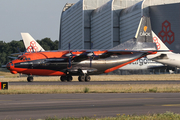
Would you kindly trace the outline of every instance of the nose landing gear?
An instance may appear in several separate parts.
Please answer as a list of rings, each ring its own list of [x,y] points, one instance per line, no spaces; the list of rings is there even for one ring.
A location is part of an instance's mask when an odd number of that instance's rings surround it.
[[[33,82],[33,76],[28,76],[27,79],[28,82]]]

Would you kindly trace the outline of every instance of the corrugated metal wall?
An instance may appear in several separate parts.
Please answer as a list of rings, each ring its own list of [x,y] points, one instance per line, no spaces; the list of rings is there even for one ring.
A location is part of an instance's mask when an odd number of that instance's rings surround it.
[[[121,11],[120,18],[120,41],[121,43],[131,39],[135,37],[136,32],[141,18],[141,8],[142,2],[140,2],[135,5],[129,8],[127,8]]]
[[[83,49],[82,38],[83,32],[82,34],[83,30],[83,19],[82,2],[80,1],[74,5],[69,9],[63,13],[61,21],[61,49],[68,49],[68,45],[69,41],[71,45],[71,49]]]
[[[84,43],[84,49],[90,49],[91,47],[91,17],[93,10],[94,10],[99,7],[108,2],[110,0],[83,0],[84,2],[83,7],[84,5],[84,10],[83,8],[84,14],[84,39],[82,40]]]
[[[104,4],[108,2],[110,0],[81,0],[78,2],[71,7],[69,6],[65,6],[62,13],[61,18],[60,28],[59,49],[68,49],[68,44],[70,41],[71,45],[71,49],[90,49],[91,41],[91,19],[91,14],[93,10]]]
[[[99,8],[94,11],[91,17],[91,41],[93,42],[93,46],[95,46],[92,48],[105,49],[111,48],[113,47],[112,34],[112,14],[111,5],[111,1]]]

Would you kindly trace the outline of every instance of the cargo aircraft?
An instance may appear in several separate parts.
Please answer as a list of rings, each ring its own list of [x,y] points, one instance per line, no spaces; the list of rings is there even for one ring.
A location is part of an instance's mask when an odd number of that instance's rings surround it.
[[[123,43],[111,49],[107,50],[70,50],[70,46],[68,50],[46,51],[38,46],[37,42],[32,41],[27,51],[30,51],[18,57],[19,58],[8,63],[6,67],[10,70],[10,72],[14,74],[19,73],[26,74],[28,75],[27,79],[28,83],[33,81],[33,75],[48,76],[61,76],[60,78],[62,82],[68,81],[72,81],[72,76],[79,76],[78,79],[81,82],[86,81],[90,81],[90,75],[96,75],[104,73],[108,73],[113,71],[135,61],[147,55],[154,54],[158,52],[156,44],[153,42],[151,30],[150,18],[146,17],[142,17],[136,34],[134,38]],[[24,37],[29,37],[25,35]]]

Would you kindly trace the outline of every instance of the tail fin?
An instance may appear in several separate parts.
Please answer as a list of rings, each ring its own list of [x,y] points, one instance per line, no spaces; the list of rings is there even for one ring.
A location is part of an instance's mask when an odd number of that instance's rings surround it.
[[[150,43],[154,42],[152,40],[151,24],[150,19],[149,17],[142,17],[140,21],[138,29],[136,33],[135,37],[137,40],[137,42],[152,42]]]
[[[40,51],[45,51],[35,40],[29,33],[21,33],[22,38],[26,49],[28,51],[26,52],[30,52],[37,51],[35,52]]]
[[[148,17],[142,17],[139,24],[136,34],[134,38],[135,39],[131,39],[111,49],[119,49],[123,50],[121,49],[134,50],[157,50],[156,44],[154,43],[153,42],[151,29],[151,25],[150,18]]]
[[[157,49],[160,50],[169,50],[167,46],[162,42],[156,34],[152,31],[153,42],[156,43]]]
[[[168,47],[162,42],[156,34],[152,31],[152,35],[154,43],[156,43],[157,49],[161,51],[161,50],[164,51],[162,50],[168,51],[170,52],[159,52],[155,54],[151,55],[148,55],[147,58],[150,59],[154,60],[161,59],[167,59],[168,57],[167,58],[167,53],[171,53],[173,52],[169,51]]]

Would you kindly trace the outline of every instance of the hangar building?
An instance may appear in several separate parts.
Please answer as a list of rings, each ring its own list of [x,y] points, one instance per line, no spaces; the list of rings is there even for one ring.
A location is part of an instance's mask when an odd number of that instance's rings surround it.
[[[71,45],[71,49],[91,49],[91,42],[93,42],[93,49],[108,49],[116,46],[121,43],[133,38],[135,36],[140,20],[141,16],[147,16],[151,18],[151,22],[153,31],[157,34],[168,47],[175,52],[180,52],[180,45],[178,41],[180,40],[180,13],[179,15],[180,7],[180,0],[120,0],[81,0],[74,4],[67,4],[65,5],[61,15],[60,27],[59,44],[59,49],[68,49],[68,43],[72,44]]]

